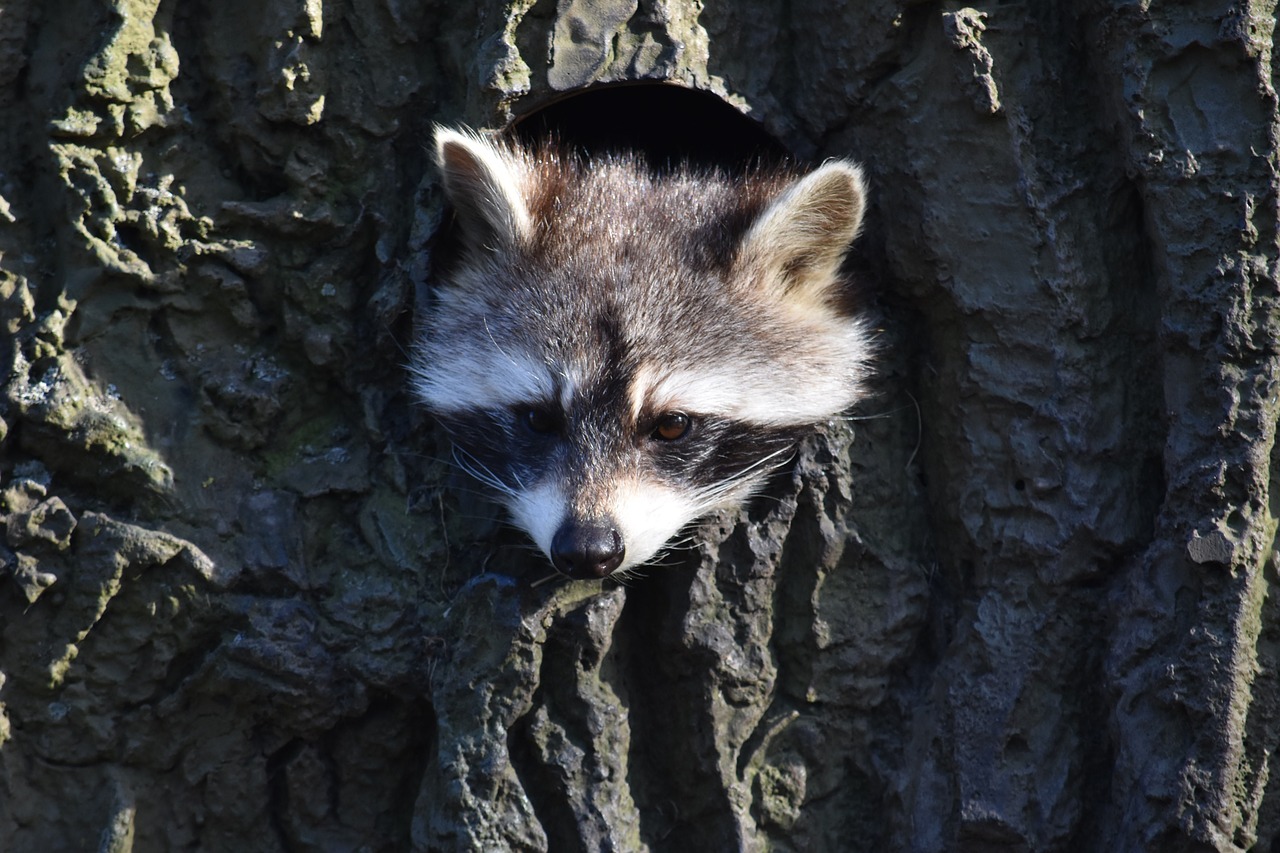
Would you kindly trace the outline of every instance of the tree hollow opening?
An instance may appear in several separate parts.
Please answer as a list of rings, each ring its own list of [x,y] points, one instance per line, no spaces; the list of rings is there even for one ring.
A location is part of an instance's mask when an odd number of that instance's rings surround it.
[[[683,160],[697,166],[737,169],[759,162],[776,162],[787,158],[789,152],[757,122],[713,93],[665,83],[630,83],[595,87],[564,96],[533,110],[515,120],[509,130],[514,137],[529,144],[549,137],[594,157],[620,151],[638,152],[655,168],[663,168]]]

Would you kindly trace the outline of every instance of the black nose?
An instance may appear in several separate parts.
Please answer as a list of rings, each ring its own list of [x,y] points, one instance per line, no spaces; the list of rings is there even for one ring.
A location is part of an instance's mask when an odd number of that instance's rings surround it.
[[[551,558],[556,570],[573,578],[602,578],[607,576],[619,566],[624,556],[624,548],[621,536],[611,525],[592,522],[578,522],[571,520],[564,523],[554,536],[551,546]]]

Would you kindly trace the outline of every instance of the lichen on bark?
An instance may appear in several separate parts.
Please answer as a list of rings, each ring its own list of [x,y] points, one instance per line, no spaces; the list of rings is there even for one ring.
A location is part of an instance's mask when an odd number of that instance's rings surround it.
[[[1264,849],[1280,837],[1275,534],[1277,179],[1272,5],[785,3],[355,0],[14,2],[0,17],[0,427],[0,849],[209,850],[882,850]],[[427,150],[433,122],[495,127],[592,84],[673,84],[709,92],[755,119],[800,157],[860,159],[871,177],[873,209],[852,264],[883,337],[876,394],[857,411],[816,431],[760,502],[702,523],[692,545],[626,587],[534,582],[549,571],[447,461],[447,441],[408,400],[402,370],[442,208]]]

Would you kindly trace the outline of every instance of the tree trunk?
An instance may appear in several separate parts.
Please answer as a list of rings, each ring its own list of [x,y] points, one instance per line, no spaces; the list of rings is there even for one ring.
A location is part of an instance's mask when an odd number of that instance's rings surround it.
[[[1150,851],[1271,849],[1280,835],[1280,709],[1272,495],[1278,410],[1277,104],[1272,77],[1274,4],[932,3],[345,0],[0,0],[0,850],[459,850]],[[547,567],[447,463],[448,443],[407,397],[404,366],[441,202],[427,151],[432,122],[493,126],[597,82],[665,81],[711,93],[747,113],[797,155],[861,160],[874,201],[855,263],[883,341],[874,399],[805,441],[795,465],[743,513],[709,518],[689,548],[628,586],[541,582]]]

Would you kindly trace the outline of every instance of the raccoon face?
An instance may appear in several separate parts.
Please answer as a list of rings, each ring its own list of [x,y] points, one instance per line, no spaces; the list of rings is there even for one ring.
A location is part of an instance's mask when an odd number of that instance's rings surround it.
[[[437,160],[458,221],[461,259],[443,275],[420,330],[411,370],[416,394],[450,432],[458,464],[488,486],[559,571],[574,577],[603,577],[648,562],[689,522],[715,509],[739,504],[788,455],[804,429],[849,407],[861,394],[870,351],[866,326],[848,313],[839,265],[860,224],[865,198],[859,170],[837,160],[808,175],[757,173],[741,179],[682,171],[658,177],[627,158],[587,162],[497,145],[470,134],[437,129]]]
[[[463,468],[491,486],[508,508],[516,524],[525,530],[558,570],[573,577],[603,577],[648,561],[689,521],[719,507],[735,504],[748,494],[773,467],[787,458],[799,432],[793,428],[746,424],[693,407],[654,407],[632,399],[642,380],[624,369],[601,371],[594,384],[578,384],[559,376],[564,385],[551,394],[507,407],[474,409],[440,416],[453,437],[455,457]]]

